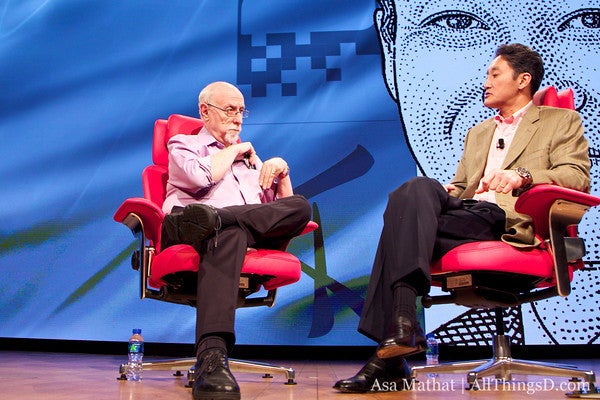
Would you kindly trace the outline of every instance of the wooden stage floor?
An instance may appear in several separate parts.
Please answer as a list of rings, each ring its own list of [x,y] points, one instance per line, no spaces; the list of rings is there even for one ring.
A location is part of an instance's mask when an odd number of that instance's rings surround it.
[[[163,400],[192,399],[191,389],[185,387],[187,377],[174,377],[170,371],[145,371],[143,382],[117,381],[119,365],[125,361],[125,356],[30,352],[0,351],[0,399],[9,400],[17,399],[96,400],[108,399],[125,400]],[[479,391],[465,391],[464,375],[440,375],[436,379],[428,378],[423,379],[420,386],[411,391],[361,394],[342,394],[331,388],[338,379],[350,377],[362,366],[360,361],[324,361],[294,360],[287,362],[273,360],[273,364],[295,368],[297,385],[286,385],[285,375],[276,375],[271,378],[264,378],[260,375],[249,373],[235,373],[240,386],[243,400],[257,399],[264,400],[301,400],[324,399],[349,400],[358,399],[431,399],[442,400],[464,398],[479,399],[567,399],[566,393],[572,391],[575,384],[564,378],[514,376],[515,380],[503,386],[492,379],[482,383]],[[600,377],[600,360],[559,360],[563,363],[594,371]]]

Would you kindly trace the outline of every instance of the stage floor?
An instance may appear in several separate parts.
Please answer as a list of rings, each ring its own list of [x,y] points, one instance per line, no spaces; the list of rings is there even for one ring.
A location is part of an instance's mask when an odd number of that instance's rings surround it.
[[[174,377],[170,371],[145,371],[142,382],[117,381],[119,365],[126,361],[125,356],[1,351],[0,356],[0,398],[7,400],[17,399],[96,400],[106,399],[129,400],[163,400],[191,399],[191,389],[185,387],[188,376]],[[465,391],[466,375],[446,374],[433,378],[422,377],[411,391],[359,394],[342,394],[331,388],[338,379],[350,377],[361,367],[361,362],[293,360],[289,361],[271,361],[275,364],[295,369],[296,385],[287,385],[285,375],[275,375],[271,378],[263,378],[260,374],[242,373],[235,374],[240,386],[243,400],[257,399],[264,400],[301,400],[324,399],[350,400],[357,399],[437,399],[442,400],[463,398],[484,399],[536,399],[567,399],[565,393],[571,392],[576,385],[565,378],[514,375],[514,380],[503,384],[490,379],[483,381],[478,391]],[[586,370],[593,370],[598,377],[600,370],[600,360],[559,360],[561,364],[575,365]]]

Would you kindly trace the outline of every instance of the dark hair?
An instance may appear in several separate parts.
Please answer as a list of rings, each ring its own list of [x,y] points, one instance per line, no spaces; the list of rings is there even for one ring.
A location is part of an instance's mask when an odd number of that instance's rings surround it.
[[[495,57],[499,56],[506,60],[510,66],[514,69],[514,76],[515,78],[520,74],[526,72],[532,76],[530,87],[531,95],[538,91],[544,74],[544,70],[542,58],[537,52],[522,44],[515,43],[513,44],[507,44],[499,46],[496,52]]]

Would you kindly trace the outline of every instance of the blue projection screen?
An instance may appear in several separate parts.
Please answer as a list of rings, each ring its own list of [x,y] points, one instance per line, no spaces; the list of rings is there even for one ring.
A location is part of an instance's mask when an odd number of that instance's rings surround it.
[[[302,280],[279,291],[276,306],[240,309],[237,314],[238,344],[309,345],[372,345],[356,330],[389,191],[419,173],[447,182],[454,172],[467,128],[494,113],[481,105],[481,91],[486,69],[498,44],[521,41],[541,52],[548,71],[542,86],[573,87],[591,148],[593,193],[600,194],[598,169],[599,129],[600,1],[468,1],[458,7],[451,1],[267,0],[171,0],[124,1],[8,0],[0,4],[0,131],[2,139],[0,177],[0,270],[4,275],[0,285],[0,337],[114,341],[126,340],[133,327],[141,327],[148,342],[194,343],[195,311],[190,307],[139,299],[138,273],[129,268],[134,239],[127,228],[113,221],[112,215],[125,198],[141,196],[141,170],[151,162],[151,143],[154,120],[176,113],[197,116],[197,94],[206,83],[227,80],[241,88],[252,116],[244,122],[243,139],[252,141],[262,159],[277,155],[287,159],[296,191],[306,196],[319,214],[324,242],[323,257],[315,257],[312,234],[295,240],[289,249],[303,261]],[[600,320],[597,313],[600,281],[596,267],[600,253],[596,211],[590,211],[579,232],[586,238],[588,270],[576,275],[571,296],[524,305],[513,313],[512,328],[524,333],[524,344],[598,344]],[[475,318],[469,309],[447,305],[425,311],[426,331],[451,329]]]

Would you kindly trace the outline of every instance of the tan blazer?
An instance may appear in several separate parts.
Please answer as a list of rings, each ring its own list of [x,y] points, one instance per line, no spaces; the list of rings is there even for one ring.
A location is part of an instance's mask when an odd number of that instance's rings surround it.
[[[588,143],[583,134],[581,119],[578,113],[571,110],[540,106],[531,106],[522,119],[505,159],[502,169],[512,169],[522,166],[531,172],[534,184],[549,183],[588,192],[590,185],[590,162],[588,154]],[[490,118],[470,129],[466,136],[464,150],[455,175],[451,182],[458,188],[450,194],[462,198],[469,198],[473,197],[483,175],[491,142],[496,125],[494,119]],[[525,247],[538,244],[529,217],[514,211],[516,199],[512,194],[496,194],[496,202],[506,213],[506,224],[507,234],[503,235],[503,240],[519,247]]]

